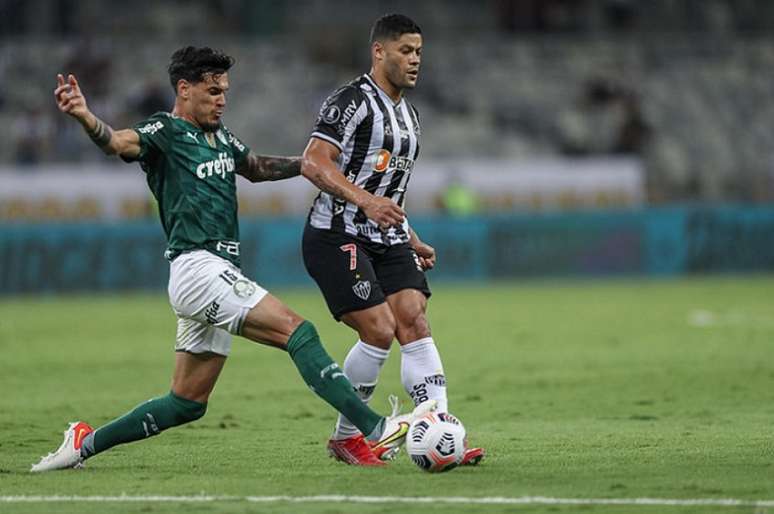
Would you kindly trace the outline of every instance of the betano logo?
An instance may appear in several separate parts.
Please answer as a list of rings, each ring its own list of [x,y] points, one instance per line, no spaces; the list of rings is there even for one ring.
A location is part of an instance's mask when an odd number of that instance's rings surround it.
[[[373,171],[379,172],[383,172],[387,169],[391,157],[391,153],[383,149],[379,151],[376,161],[376,164]]]
[[[221,178],[225,178],[227,172],[233,172],[235,169],[235,162],[233,158],[229,157],[226,152],[220,152],[217,160],[212,160],[199,164],[196,169],[197,178],[204,179],[213,175],[214,174],[220,176]]]
[[[375,172],[380,173],[391,171],[405,171],[410,172],[414,164],[414,160],[408,157],[395,157],[388,151],[383,149],[378,152],[374,169]]]

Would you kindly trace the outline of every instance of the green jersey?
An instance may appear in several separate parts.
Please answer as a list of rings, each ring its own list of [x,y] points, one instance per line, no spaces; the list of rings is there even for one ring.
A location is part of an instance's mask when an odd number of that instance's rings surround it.
[[[172,114],[160,112],[133,127],[140,139],[140,154],[134,160],[139,161],[147,177],[147,182],[158,203],[160,218],[169,245],[165,255],[170,260],[184,252],[196,249],[205,249],[240,266],[235,170],[246,161],[249,149],[222,125],[217,131],[205,133],[202,129]]]

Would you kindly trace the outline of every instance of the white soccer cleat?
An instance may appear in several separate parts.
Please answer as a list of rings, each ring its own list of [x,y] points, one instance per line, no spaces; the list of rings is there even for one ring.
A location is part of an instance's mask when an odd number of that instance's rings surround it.
[[[413,421],[437,409],[437,400],[427,400],[417,405],[411,413],[407,414],[398,414],[400,407],[400,402],[395,395],[389,395],[389,401],[392,407],[392,411],[391,415],[385,418],[385,424],[383,434],[379,441],[371,442],[371,450],[382,460],[393,460],[397,455],[407,436],[409,427]]]
[[[41,458],[40,462],[31,467],[31,472],[38,472],[81,467],[83,460],[80,451],[84,437],[95,430],[85,422],[70,422],[68,429],[64,431],[64,441],[56,451]]]

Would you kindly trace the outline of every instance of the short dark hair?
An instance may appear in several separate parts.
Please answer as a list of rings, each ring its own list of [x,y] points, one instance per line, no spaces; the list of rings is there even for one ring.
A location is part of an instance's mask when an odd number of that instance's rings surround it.
[[[198,47],[188,46],[179,49],[172,54],[168,70],[171,85],[177,93],[177,82],[182,79],[194,84],[204,80],[204,75],[211,73],[215,75],[225,73],[234,65],[235,59],[217,50],[207,47]]]
[[[386,39],[397,40],[402,34],[411,33],[421,34],[421,29],[414,21],[405,15],[397,14],[388,14],[377,19],[371,29],[370,42],[381,41]]]

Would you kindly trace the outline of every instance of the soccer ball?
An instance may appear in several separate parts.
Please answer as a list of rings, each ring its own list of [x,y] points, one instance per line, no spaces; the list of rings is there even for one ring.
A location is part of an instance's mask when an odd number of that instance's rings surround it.
[[[406,441],[406,451],[414,463],[422,469],[429,472],[442,472],[451,470],[458,466],[464,456],[466,431],[460,421],[451,414],[431,412],[413,422],[410,426]]]

